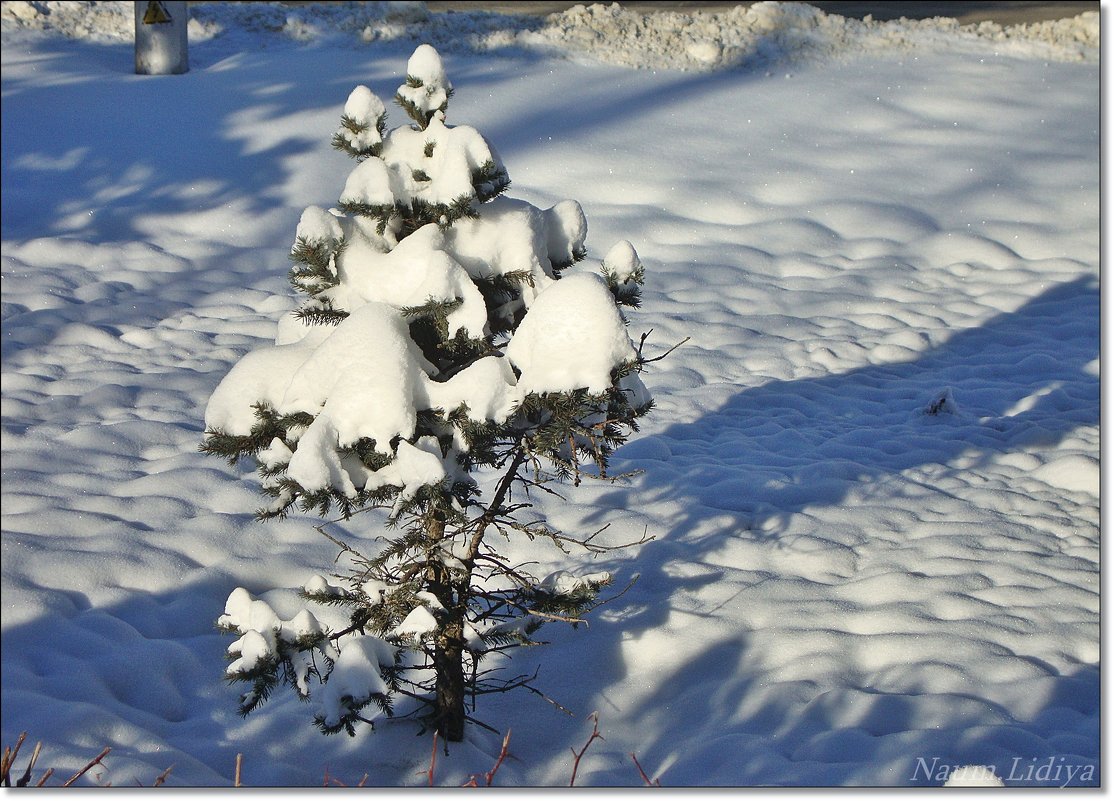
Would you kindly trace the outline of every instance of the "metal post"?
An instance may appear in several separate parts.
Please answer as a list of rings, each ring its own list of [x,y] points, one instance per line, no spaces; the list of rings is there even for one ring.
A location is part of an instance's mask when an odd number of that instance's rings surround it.
[[[135,70],[137,74],[162,75],[184,73],[188,71],[188,3],[184,0],[140,0],[135,3]]]

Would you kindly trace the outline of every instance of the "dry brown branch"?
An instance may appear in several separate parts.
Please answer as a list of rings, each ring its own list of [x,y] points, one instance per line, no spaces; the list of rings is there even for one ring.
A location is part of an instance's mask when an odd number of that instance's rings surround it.
[[[539,617],[550,620],[564,622],[572,624],[584,624],[587,628],[588,621],[581,618],[575,618],[549,613],[547,613],[532,609],[526,609],[527,613]]]
[[[37,742],[27,767],[22,777],[17,782],[17,786],[22,787],[27,785],[30,780],[32,771],[37,761],[41,751],[42,745],[41,741]]]
[[[20,749],[27,736],[27,732],[22,732],[17,739],[14,749],[9,746],[5,746],[2,759],[0,759],[0,783],[6,787],[11,787],[10,770],[18,755]]]
[[[28,733],[22,732],[14,747],[5,747],[0,762],[0,786],[12,787],[11,771]],[[103,766],[103,761],[113,748],[105,747],[101,752],[60,786],[66,788],[73,786],[79,778],[98,765]],[[24,787],[30,785],[32,773],[44,747],[40,740],[36,745],[24,772],[15,782],[15,787]],[[47,783],[55,774],[55,768],[48,768],[33,786],[40,788],[46,787]],[[173,764],[155,778],[152,787],[163,786],[173,769]],[[111,783],[106,784],[101,781],[102,773],[95,776],[98,785],[110,787]],[[138,787],[143,785],[137,782]]]
[[[653,331],[653,328],[641,335],[639,344],[636,349],[639,357],[639,364],[648,364],[663,360],[667,357],[674,351],[689,341],[692,337],[687,337],[671,347],[664,353],[653,358],[642,358],[642,350],[648,338]]]
[[[595,739],[604,739],[598,729],[598,710],[590,716],[593,721],[593,730],[586,742],[579,752],[571,749],[574,757],[573,767],[569,784],[570,787],[574,786],[582,757]]]
[[[489,731],[494,734],[498,734],[498,730],[479,719],[471,715],[466,715],[465,720]]]
[[[153,781],[152,787],[158,787],[164,784],[169,775],[173,769],[174,765],[171,765],[161,774]]]
[[[347,552],[351,553],[358,558],[363,559],[363,555],[342,541],[328,533],[324,529],[325,524],[313,526],[320,534],[335,544],[340,549],[341,553]],[[339,522],[337,521],[328,521],[331,522]],[[338,554],[338,560],[340,555]]]
[[[103,759],[112,751],[111,747],[105,747],[101,752],[84,767],[68,779],[62,786],[65,787],[70,787],[82,776],[95,766],[101,764]]]
[[[553,699],[543,693],[535,687],[527,684],[528,685],[524,685],[525,689],[537,695],[560,711],[571,717],[574,713]]]

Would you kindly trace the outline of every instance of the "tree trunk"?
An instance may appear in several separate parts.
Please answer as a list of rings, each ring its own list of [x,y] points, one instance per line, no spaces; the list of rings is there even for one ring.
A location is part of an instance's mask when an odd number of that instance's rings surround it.
[[[467,610],[467,590],[470,583],[470,570],[462,583],[451,576],[443,563],[437,558],[428,563],[427,572],[428,587],[442,605],[447,616],[437,636],[433,657],[438,734],[446,741],[459,742],[464,739],[466,687],[463,664],[464,652],[464,627]],[[447,538],[444,514],[432,510],[426,520],[426,526],[432,542],[441,543]]]
[[[446,625],[438,639],[434,660],[436,675],[436,694],[438,713],[438,733],[447,741],[459,742],[463,740],[466,718],[465,706],[466,692],[463,664],[463,627],[461,621],[453,620]]]

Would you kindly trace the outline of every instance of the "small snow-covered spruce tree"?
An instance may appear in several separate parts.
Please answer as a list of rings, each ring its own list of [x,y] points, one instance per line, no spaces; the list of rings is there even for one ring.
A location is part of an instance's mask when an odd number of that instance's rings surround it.
[[[494,656],[526,643],[546,620],[577,621],[596,605],[610,574],[536,576],[501,554],[497,544],[512,535],[600,553],[611,549],[593,535],[575,536],[556,530],[530,510],[530,491],[551,491],[550,481],[606,474],[609,458],[653,404],[639,376],[645,360],[628,335],[620,306],[637,306],[644,268],[630,242],[615,244],[596,271],[572,265],[585,259],[586,222],[580,204],[567,199],[546,210],[503,196],[510,182],[499,156],[474,128],[444,123],[451,88],[436,50],[424,44],[414,52],[396,100],[413,121],[386,134],[385,105],[363,85],[350,94],[333,144],[356,160],[335,210],[305,209],[291,251],[291,284],[308,299],[280,321],[275,344],[246,354],[216,388],[207,406],[204,451],[231,461],[253,457],[269,504],[257,514],[263,520],[298,510],[344,518],[373,507],[388,510],[385,529],[359,549],[336,540],[352,564],[328,578],[315,575],[301,591],[304,599],[344,609],[348,625],[328,631],[308,609],[284,621],[269,604],[237,588],[217,624],[239,638],[229,649],[228,679],[249,684],[239,706],[246,715],[284,684],[317,703],[316,723],[325,733],[348,731],[392,711],[401,696],[449,741],[460,740],[478,695],[529,685],[523,678],[499,680]]]

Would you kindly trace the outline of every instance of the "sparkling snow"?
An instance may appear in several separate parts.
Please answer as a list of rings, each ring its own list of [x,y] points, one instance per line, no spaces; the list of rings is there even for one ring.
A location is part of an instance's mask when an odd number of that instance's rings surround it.
[[[391,98],[417,44],[434,44],[454,87],[448,124],[474,126],[497,148],[518,196],[549,212],[522,228],[551,242],[550,257],[579,239],[590,257],[531,300],[531,316],[551,290],[595,292],[590,272],[619,240],[632,242],[647,273],[641,308],[625,311],[649,358],[691,339],[642,375],[658,406],[612,464],[627,479],[529,498],[555,525],[612,543],[654,541],[599,559],[524,541],[500,545],[539,575],[611,573],[616,599],[593,614],[589,627],[542,629],[550,645],[513,654],[506,676],[528,675],[571,716],[529,693],[482,697],[476,715],[512,740],[497,785],[565,785],[597,710],[602,734],[580,762],[577,785],[640,785],[630,754],[662,785],[940,785],[969,765],[1010,785],[1099,784],[1099,15],[1015,28],[944,21],[860,22],[776,2],[705,15],[637,15],[615,6],[580,6],[549,17],[428,12],[421,4],[192,4],[190,73],[160,77],[132,75],[132,3],[3,3],[2,481],[3,743],[44,741],[37,768],[69,777],[108,745],[114,750],[81,784],[149,785],[171,765],[167,786],[231,786],[239,753],[245,786],[319,786],[325,777],[386,786],[424,784],[431,743],[412,722],[376,719],[376,731],[324,738],[310,723],[313,710],[284,694],[242,720],[224,674],[230,639],[212,628],[234,587],[248,588],[229,611],[256,633],[233,657],[260,659],[272,624],[298,621],[296,589],[331,570],[337,547],[314,528],[360,545],[381,534],[384,518],[360,514],[346,527],[299,515],[258,524],[254,472],[197,453],[206,422],[241,431],[252,411],[213,391],[245,352],[268,354],[245,366],[244,385],[281,405],[289,363],[306,364],[321,343],[289,323],[288,247],[306,206],[333,207],[354,163],[329,145],[354,86]],[[477,727],[437,765],[437,782],[456,786],[495,763],[503,737]],[[502,359],[434,390],[487,412],[515,401]],[[344,696],[377,692],[388,653],[373,641],[347,658],[322,714],[336,716]],[[297,389],[327,404],[344,402],[343,386],[310,370]],[[377,437],[407,431],[407,420],[364,420]],[[318,214],[305,229],[332,236],[333,222]],[[398,349],[367,358],[414,359]],[[322,606],[320,625],[343,628]],[[346,440],[362,431],[315,431]],[[329,464],[305,469],[329,481]]]

